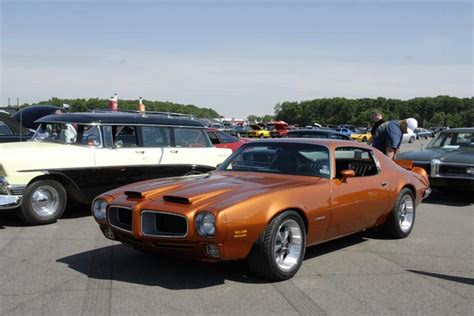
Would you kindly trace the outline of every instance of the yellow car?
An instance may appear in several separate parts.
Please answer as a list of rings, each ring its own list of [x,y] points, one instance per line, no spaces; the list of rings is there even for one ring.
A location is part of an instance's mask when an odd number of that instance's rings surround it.
[[[353,140],[360,142],[367,142],[371,140],[372,138],[372,136],[370,132],[357,132],[359,133],[355,133],[351,134],[350,138]]]
[[[271,138],[270,131],[266,130],[262,127],[258,125],[249,125],[249,129],[246,133],[246,135],[249,137],[264,138]]]

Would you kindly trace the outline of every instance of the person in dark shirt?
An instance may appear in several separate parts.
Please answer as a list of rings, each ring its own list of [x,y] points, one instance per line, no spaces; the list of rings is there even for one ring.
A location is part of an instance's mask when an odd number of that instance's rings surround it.
[[[375,122],[374,123],[372,127],[370,132],[372,136],[368,143],[369,145],[373,142],[373,138],[375,135],[376,131],[379,126],[385,122],[385,121],[381,112],[375,111],[371,113],[371,121]]]
[[[407,118],[409,119],[398,121],[399,120],[388,121],[380,125],[377,129],[375,134],[373,138],[372,146],[383,152],[387,156],[392,159],[395,159],[403,138],[403,133],[413,134],[418,125],[417,120],[413,118]]]

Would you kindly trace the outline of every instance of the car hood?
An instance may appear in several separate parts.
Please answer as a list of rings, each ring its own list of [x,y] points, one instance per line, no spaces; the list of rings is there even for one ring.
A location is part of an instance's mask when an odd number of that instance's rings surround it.
[[[117,197],[121,194],[125,193],[129,198],[143,198],[148,199],[150,204],[163,203],[172,203],[190,206],[193,208],[200,208],[212,204],[213,209],[221,209],[248,200],[254,197],[261,196],[271,193],[274,197],[276,192],[302,186],[315,185],[320,178],[315,177],[268,174],[249,172],[214,172],[206,175],[193,176],[156,180],[152,180],[128,185],[119,189],[110,191],[108,194]],[[145,202],[144,207],[149,204]]]
[[[459,163],[467,163],[474,164],[474,149],[461,147],[457,149],[443,149],[439,148],[414,151],[405,152],[400,154],[397,158],[401,159],[417,161],[423,162],[422,161],[430,162],[433,159],[438,159],[444,162]]]

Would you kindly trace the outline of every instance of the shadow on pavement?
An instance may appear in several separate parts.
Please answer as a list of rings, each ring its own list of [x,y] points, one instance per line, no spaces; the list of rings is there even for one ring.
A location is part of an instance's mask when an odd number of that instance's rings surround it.
[[[16,215],[17,209],[0,212],[0,230],[5,229],[9,227],[24,227],[29,225],[24,224],[20,218]],[[91,216],[90,206],[85,204],[77,204],[75,205],[68,205],[66,210],[61,219],[73,219],[82,217]]]
[[[86,275],[90,278],[102,280],[111,280],[150,286],[160,286],[172,290],[205,288],[222,284],[227,280],[243,283],[261,284],[269,281],[253,275],[249,272],[245,261],[238,261],[215,263],[209,263],[190,260],[159,253],[153,254],[147,254],[139,252],[129,247],[119,244],[89,251],[58,259],[57,262],[65,264],[70,268]],[[347,237],[324,244],[308,248],[306,252],[305,260],[351,246],[367,240],[360,233],[352,236]]]
[[[413,273],[427,276],[441,279],[455,282],[470,285],[474,285],[474,279],[471,278],[461,277],[449,275],[434,273],[427,272],[414,270],[406,270]]]
[[[455,191],[441,190],[434,189],[430,196],[423,201],[423,203],[434,204],[459,207],[472,205],[474,202],[474,193],[466,192]]]
[[[0,212],[0,229],[5,229],[9,227],[24,227],[26,226],[19,218],[16,214],[16,210],[7,210],[9,211]]]

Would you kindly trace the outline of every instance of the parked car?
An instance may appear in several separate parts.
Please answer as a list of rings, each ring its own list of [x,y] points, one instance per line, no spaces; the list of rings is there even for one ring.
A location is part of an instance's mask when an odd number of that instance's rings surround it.
[[[352,134],[350,135],[350,139],[360,142],[366,142],[371,141],[372,137],[372,133],[371,135],[370,131],[364,130],[362,130],[357,131],[357,130]]]
[[[92,204],[92,214],[106,237],[132,246],[142,251],[154,250],[177,253],[185,256],[208,261],[221,261],[247,259],[252,270],[256,273],[271,280],[282,280],[290,278],[297,272],[303,261],[306,247],[379,225],[384,233],[394,238],[403,238],[409,236],[414,224],[416,207],[430,192],[427,175],[423,169],[415,167],[410,171],[403,168],[372,147],[350,141],[319,139],[291,139],[287,138],[250,142],[242,146],[235,152],[216,170],[207,175],[147,181],[129,185],[99,195]]]
[[[57,110],[62,108],[52,105],[32,105],[21,109],[13,114],[12,113],[12,118],[18,122],[23,126],[30,129],[36,130],[39,124],[34,122],[38,120],[38,119],[47,115],[54,114]]]
[[[416,139],[418,139],[423,138],[428,139],[428,137],[433,137],[433,133],[430,131],[426,129],[422,128],[417,128],[414,130],[415,136],[416,134]]]
[[[38,120],[39,127],[29,142],[0,144],[0,211],[14,208],[25,222],[32,225],[51,223],[61,217],[68,201],[90,203],[97,194],[129,183],[147,179],[198,173],[205,173],[213,169],[231,154],[232,150],[213,147],[205,130],[201,123],[189,119],[171,118],[159,115],[145,115],[120,113],[73,113],[46,116]],[[76,132],[75,137],[65,137],[69,128],[75,128]]]
[[[416,134],[412,133],[413,134],[409,133],[404,133],[402,137],[402,143],[413,143],[416,139]]]
[[[273,121],[267,124],[267,128],[270,132],[271,137],[274,138],[284,137],[288,135],[289,127],[287,123],[283,121]]]
[[[34,134],[30,130],[21,126],[16,120],[12,119],[10,115],[6,113],[0,112],[0,143],[9,142],[16,142],[28,140]],[[1,154],[0,157],[1,160]]]
[[[354,130],[344,127],[337,127],[339,128],[334,128],[335,131],[345,135],[349,137],[354,133]]]
[[[215,147],[222,148],[228,148],[234,151],[242,145],[248,142],[246,141],[248,140],[234,136],[224,131],[216,129],[208,128],[207,133],[212,143]]]
[[[443,188],[448,188],[456,190],[470,191],[474,191],[474,128],[456,128],[441,131],[436,137],[429,142],[425,149],[400,153],[398,159],[412,160],[414,165],[424,168],[429,176],[430,182],[432,187]]]
[[[264,129],[262,126],[255,124],[251,124],[247,126],[249,127],[248,128],[244,136],[252,138],[270,138],[271,136],[269,131]]]
[[[347,136],[343,134],[336,132],[332,130],[318,129],[302,129],[300,130],[290,130],[287,135],[288,138],[321,138],[334,139],[349,140],[351,139]]]

